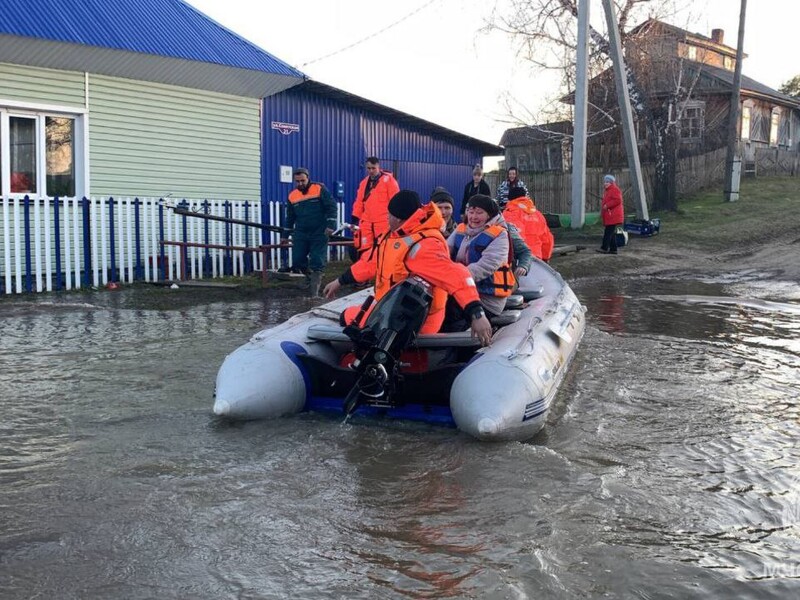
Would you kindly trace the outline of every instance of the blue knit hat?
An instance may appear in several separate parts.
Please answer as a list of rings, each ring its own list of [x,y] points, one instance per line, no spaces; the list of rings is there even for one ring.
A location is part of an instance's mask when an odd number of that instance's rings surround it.
[[[606,183],[615,183],[616,180],[614,176],[609,174],[608,174],[606,175],[605,175],[603,180],[605,184]]]

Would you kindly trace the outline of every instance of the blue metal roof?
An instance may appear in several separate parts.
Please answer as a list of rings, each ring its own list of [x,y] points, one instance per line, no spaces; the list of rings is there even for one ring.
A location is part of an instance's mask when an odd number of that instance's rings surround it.
[[[459,207],[465,183],[472,181],[473,166],[482,162],[482,156],[503,152],[501,148],[318,82],[310,81],[262,100],[262,200],[284,202],[293,185],[281,182],[280,166],[305,167],[310,168],[312,180],[325,183],[334,195],[346,202],[348,219],[359,182],[365,177],[364,162],[368,156],[379,156],[382,169],[393,172],[402,188],[416,190],[425,201],[435,186],[445,186],[454,197]]]
[[[379,116],[387,122],[401,124],[408,127],[417,132],[421,132],[459,144],[465,144],[474,149],[478,149],[485,156],[503,155],[504,151],[503,147],[477,139],[409,114],[350,93],[338,88],[313,80],[307,80],[294,91],[306,92],[342,103]]]
[[[165,74],[154,80],[203,88],[212,79],[207,72],[203,78],[188,78],[175,75],[173,81],[165,73],[178,66],[174,61],[191,61],[240,71],[239,80],[248,72],[272,76],[272,81],[262,81],[260,90],[251,90],[251,86],[226,80],[219,91],[241,93],[240,87],[248,91],[246,95],[265,95],[278,91],[305,79],[304,74],[222,26],[182,0],[20,0],[3,0],[0,4],[0,60],[54,68],[69,68],[144,79],[149,69],[139,65],[130,72],[133,64],[145,57],[166,59],[160,70]],[[117,52],[134,53],[139,58],[121,60]]]

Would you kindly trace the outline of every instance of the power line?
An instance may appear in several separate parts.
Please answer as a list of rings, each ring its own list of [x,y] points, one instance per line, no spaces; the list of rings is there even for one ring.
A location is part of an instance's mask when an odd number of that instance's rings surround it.
[[[361,39],[335,51],[304,63],[300,67],[302,68],[314,63],[324,60],[348,50],[378,36],[412,17],[439,0],[430,0],[426,3],[380,30],[373,33]]]

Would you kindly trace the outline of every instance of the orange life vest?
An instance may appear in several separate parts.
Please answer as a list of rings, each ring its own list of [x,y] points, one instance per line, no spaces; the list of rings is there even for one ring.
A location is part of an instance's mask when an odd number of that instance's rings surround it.
[[[318,183],[311,183],[305,193],[295,188],[290,193],[288,197],[289,203],[296,204],[303,201],[317,199],[321,196],[322,190],[322,186]]]
[[[376,281],[375,282],[375,297],[376,301],[380,300],[392,287],[408,278],[410,274],[405,265],[405,258],[417,243],[423,239],[431,237],[438,237],[445,245],[446,243],[442,235],[438,230],[427,230],[420,232],[414,233],[401,237],[389,239],[380,244],[378,248]],[[429,317],[434,314],[445,309],[448,294],[444,289],[432,286],[433,299],[429,311]]]

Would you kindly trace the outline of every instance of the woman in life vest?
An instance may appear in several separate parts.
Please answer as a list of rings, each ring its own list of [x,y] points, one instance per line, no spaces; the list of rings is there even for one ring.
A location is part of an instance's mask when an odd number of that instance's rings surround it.
[[[490,197],[480,194],[469,199],[466,214],[467,222],[459,225],[447,241],[453,261],[466,265],[476,282],[481,302],[489,315],[498,315],[504,311],[507,297],[513,292],[516,282],[512,269],[513,261],[508,231],[503,224],[497,203]]]

